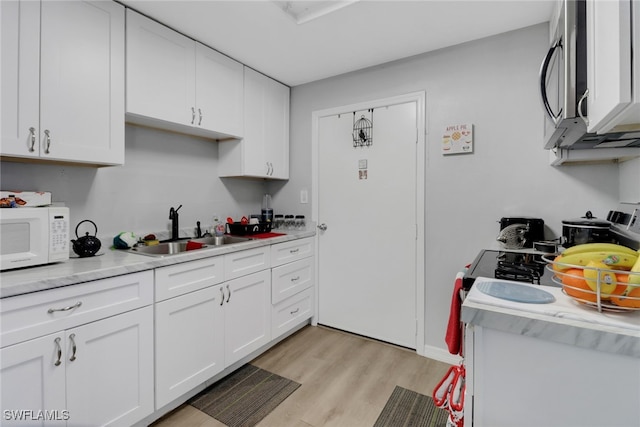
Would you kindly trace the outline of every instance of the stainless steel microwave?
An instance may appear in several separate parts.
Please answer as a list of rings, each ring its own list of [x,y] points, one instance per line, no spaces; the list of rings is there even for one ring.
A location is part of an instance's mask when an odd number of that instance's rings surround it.
[[[587,126],[582,117],[587,117],[586,101],[582,98],[587,89],[586,0],[565,0],[560,3],[560,7],[556,20],[551,22],[552,38],[549,49],[544,58],[540,71],[540,93],[546,117],[545,122],[545,149],[571,146],[587,133]]]
[[[6,270],[64,261],[69,259],[70,226],[69,209],[65,207],[33,207],[31,208],[10,208],[0,209],[0,264],[1,270]]]

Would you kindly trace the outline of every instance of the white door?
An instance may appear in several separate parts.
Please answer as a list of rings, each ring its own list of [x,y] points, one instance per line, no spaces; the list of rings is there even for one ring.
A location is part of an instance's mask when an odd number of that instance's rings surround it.
[[[355,121],[363,116],[371,118],[368,111],[321,117],[318,123],[318,222],[327,226],[319,235],[319,308],[318,323],[416,349],[417,243],[417,199],[418,129],[417,102],[408,102],[386,107],[375,108],[373,112],[373,144],[368,147],[354,147],[352,136]]]

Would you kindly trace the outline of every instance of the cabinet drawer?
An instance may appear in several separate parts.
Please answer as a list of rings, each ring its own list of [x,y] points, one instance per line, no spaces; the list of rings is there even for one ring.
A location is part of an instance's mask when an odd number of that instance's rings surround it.
[[[313,288],[309,288],[280,303],[273,306],[272,319],[272,339],[274,339],[290,330],[299,324],[304,320],[313,316]]]
[[[161,301],[220,283],[224,280],[224,258],[220,256],[193,261],[160,268],[156,269],[155,274],[155,301]]]
[[[0,306],[0,340],[3,347],[40,336],[73,327],[145,306],[153,303],[153,272],[150,270],[141,272],[27,294],[2,299]]]
[[[310,257],[304,259],[273,268],[272,271],[272,303],[275,304],[303,290],[312,286],[314,281],[314,257]]]
[[[271,267],[269,246],[261,247],[227,254],[224,256],[225,276],[225,280],[229,280],[266,269]]]
[[[274,267],[314,255],[314,238],[312,237],[302,239],[271,245],[271,254],[272,264]]]

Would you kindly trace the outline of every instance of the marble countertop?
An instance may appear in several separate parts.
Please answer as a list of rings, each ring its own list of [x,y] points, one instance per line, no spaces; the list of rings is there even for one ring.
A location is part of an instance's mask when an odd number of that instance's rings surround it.
[[[65,262],[7,271],[0,273],[0,298],[3,298],[96,280],[160,267],[224,254],[314,236],[316,229],[308,229],[303,231],[288,231],[285,235],[274,237],[221,246],[211,246],[201,249],[163,257],[155,257],[133,253],[128,250],[119,250],[107,249],[99,251],[96,256],[85,258],[71,257]]]
[[[469,325],[475,325],[510,333],[611,353],[635,357],[640,357],[640,310],[620,313],[608,312],[598,312],[596,309],[579,304],[563,293],[560,288],[535,285],[526,285],[545,290],[555,297],[555,302],[544,304],[534,304],[511,301],[491,296],[479,291],[476,285],[483,281],[509,282],[503,280],[488,278],[478,278],[467,295],[462,305],[461,320]]]

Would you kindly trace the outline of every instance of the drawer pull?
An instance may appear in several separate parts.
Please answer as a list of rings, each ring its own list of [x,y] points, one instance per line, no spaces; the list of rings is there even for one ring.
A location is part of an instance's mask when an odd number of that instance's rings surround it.
[[[71,306],[66,307],[57,309],[51,308],[48,309],[48,313],[50,314],[59,311],[67,311],[80,307],[82,304],[82,302],[80,301],[75,304]]]
[[[289,313],[291,314],[292,315],[293,315],[299,312],[299,308],[297,308]]]
[[[222,296],[221,301],[219,305],[222,306],[224,302],[225,298],[224,291],[225,290],[221,287],[220,286],[221,298]]]
[[[199,117],[198,126],[200,126],[201,125],[203,116],[202,113],[202,112],[200,108],[198,109]]]
[[[295,248],[297,249],[291,249],[290,252],[292,254],[299,252],[299,248]]]
[[[295,282],[299,280],[300,280],[300,276],[295,276],[297,277],[292,277],[291,280],[291,282]]]
[[[61,339],[60,337],[57,337],[54,341],[56,345],[57,349],[57,359],[54,363],[55,366],[59,366],[61,363],[62,351],[60,343]]]
[[[191,107],[192,113],[192,117],[191,124],[193,125],[195,122],[196,115],[195,108],[193,107]]]
[[[231,294],[231,291],[229,285],[226,285],[226,286],[228,293],[227,297],[226,302],[229,303]]]
[[[71,339],[72,347],[72,354],[70,358],[68,359],[71,361],[75,361],[76,359],[76,353],[77,349],[76,344],[74,338],[75,338],[75,334],[71,334],[69,337],[70,341]]]
[[[44,131],[46,144],[45,149],[45,154],[49,154],[50,152],[51,139],[50,135],[50,131],[47,129]]]

